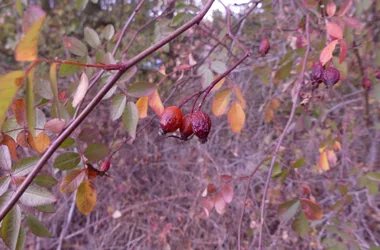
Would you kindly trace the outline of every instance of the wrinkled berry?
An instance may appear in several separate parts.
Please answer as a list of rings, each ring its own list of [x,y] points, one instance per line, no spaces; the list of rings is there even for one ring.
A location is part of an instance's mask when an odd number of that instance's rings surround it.
[[[319,83],[321,82],[321,79],[324,69],[321,63],[319,61],[314,63],[311,69],[311,78],[312,82]]]
[[[268,39],[266,38],[264,38],[261,42],[259,48],[259,50],[258,51],[261,56],[265,56],[269,51],[270,49],[270,44]]]
[[[187,138],[193,134],[192,121],[192,114],[188,114],[182,117],[182,124],[180,128],[180,131],[181,139],[185,140],[189,139]]]
[[[378,79],[380,79],[380,72],[379,72],[375,74],[375,77]]]
[[[326,69],[325,69],[322,74],[322,80],[328,88],[329,87],[333,87],[340,79],[340,72],[336,69],[334,67],[330,67]]]
[[[366,77],[365,76],[362,80],[362,87],[366,90],[371,90],[372,88],[372,80]]]
[[[211,120],[209,116],[205,113],[201,111],[197,111],[192,114],[192,127],[194,134],[198,137],[200,142],[204,144],[207,140],[208,135],[211,129]]]
[[[182,121],[182,113],[180,109],[178,107],[174,106],[170,106],[163,111],[160,121],[161,132],[164,134],[172,132],[174,132],[181,127]]]

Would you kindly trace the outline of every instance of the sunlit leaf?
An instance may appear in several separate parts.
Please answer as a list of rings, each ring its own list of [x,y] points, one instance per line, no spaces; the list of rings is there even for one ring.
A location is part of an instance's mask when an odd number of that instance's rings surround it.
[[[321,170],[326,171],[330,169],[330,166],[327,158],[327,154],[326,151],[323,151],[320,156],[318,165]]]
[[[296,232],[297,232],[299,236],[303,238],[308,234],[309,230],[309,223],[305,214],[301,211],[297,217],[295,219],[292,224],[292,229]]]
[[[235,133],[240,133],[242,130],[244,126],[246,116],[241,106],[238,102],[234,102],[231,107],[228,113],[228,119],[230,126],[231,131]]]
[[[322,209],[318,204],[314,202],[309,199],[305,198],[301,198],[301,207],[306,216],[309,220],[318,220],[322,219],[323,215],[323,213]]]
[[[151,95],[154,91],[155,91],[156,87],[155,83],[145,82],[136,82],[131,85],[128,88],[127,92],[129,96],[136,97],[142,97]]]
[[[2,127],[9,105],[11,104],[14,97],[16,93],[22,82],[22,80],[24,76],[24,71],[14,71],[0,76],[0,91],[1,95],[0,104],[0,127]]]
[[[97,193],[94,185],[91,181],[87,180],[86,180],[82,182],[77,191],[76,198],[76,205],[78,209],[82,214],[87,215],[91,213],[91,212],[94,208],[96,204],[97,197]]]
[[[85,171],[82,169],[77,169],[69,172],[64,176],[60,186],[60,192],[63,193],[69,193],[73,192],[77,189],[84,179],[86,175]]]
[[[158,116],[160,117],[163,111],[164,111],[164,107],[158,92],[156,89],[148,98],[148,101],[149,107],[153,109],[157,115]]]
[[[335,23],[331,22],[330,22],[326,24],[326,28],[327,32],[329,35],[338,39],[342,39],[343,37],[343,32],[339,25]]]
[[[94,144],[87,145],[89,146],[84,150],[84,156],[90,161],[95,162],[100,160],[104,158],[108,155],[110,150],[107,145],[106,145],[102,143],[94,143]]]
[[[9,249],[16,249],[20,230],[21,222],[21,211],[20,207],[16,204],[8,213],[4,218],[2,222],[0,232],[0,236],[5,244]]]
[[[148,97],[142,97],[138,99],[136,103],[136,106],[138,110],[140,120],[141,119],[147,117],[148,107]]]
[[[112,100],[111,107],[111,117],[112,121],[114,121],[118,119],[122,116],[126,103],[126,96],[123,94],[118,94],[120,95],[115,95]]]
[[[81,41],[74,37],[65,37],[63,40],[64,45],[68,50],[71,53],[78,56],[83,57],[87,55],[88,53],[88,51],[86,45],[81,42]]]
[[[44,21],[46,16],[45,12],[37,6],[32,5],[28,8],[27,12],[29,11],[33,12],[33,25],[28,24],[27,32],[25,28],[23,32],[26,32],[21,40],[16,47],[15,54],[15,59],[21,62],[28,61],[32,61],[38,58],[38,44],[40,32]],[[29,17],[24,14],[24,21]]]
[[[46,189],[34,186],[29,186],[23,194],[20,199],[20,201],[23,205],[28,206],[33,206],[31,207],[42,205],[50,204],[55,202],[56,198],[47,190]]]
[[[53,167],[62,170],[67,170],[77,167],[81,160],[80,154],[73,152],[66,152],[61,154],[57,157],[56,158],[54,162]]]
[[[26,157],[22,159],[15,164],[12,169],[13,172],[12,175],[18,177],[25,176],[31,172],[38,161],[39,161],[40,157],[34,156],[32,157]]]
[[[26,218],[26,223],[30,231],[35,235],[39,237],[52,237],[51,233],[49,231],[45,225],[40,222],[38,218],[32,215],[27,215]]]
[[[74,96],[73,98],[72,105],[75,109],[81,101],[82,101],[85,96],[86,95],[89,83],[88,77],[87,76],[85,72],[83,72],[80,78],[80,81]]]
[[[129,135],[130,137],[131,135],[132,139],[135,139],[136,135],[136,130],[139,118],[139,115],[138,110],[136,106],[133,102],[128,102],[126,105],[123,115],[123,124],[125,128]]]
[[[333,55],[333,51],[334,51],[337,44],[339,40],[335,40],[331,42],[322,50],[322,51],[320,55],[320,61],[322,65],[324,65],[329,61],[330,61]]]
[[[294,216],[297,212],[300,204],[300,201],[297,199],[292,199],[278,206],[278,211],[281,216],[281,217],[285,222],[294,217]]]
[[[215,116],[219,116],[223,115],[226,111],[230,100],[231,93],[231,89],[226,89],[221,91],[216,94],[213,100],[212,107],[212,111]]]
[[[84,30],[84,38],[87,43],[93,48],[95,48],[95,49],[99,47],[101,43],[98,35],[96,31],[91,28],[87,27],[85,27]]]

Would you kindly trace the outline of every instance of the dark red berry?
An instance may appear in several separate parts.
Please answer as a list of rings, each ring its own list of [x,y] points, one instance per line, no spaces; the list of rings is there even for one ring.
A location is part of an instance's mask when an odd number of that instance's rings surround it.
[[[192,127],[194,134],[198,137],[200,142],[204,144],[207,140],[208,135],[211,129],[211,120],[209,116],[205,113],[201,111],[197,111],[192,114]]]
[[[320,83],[321,79],[324,69],[321,63],[319,61],[314,63],[311,69],[311,78],[312,82],[319,83]]]
[[[322,80],[328,88],[329,87],[333,87],[340,79],[340,72],[336,69],[334,67],[330,67],[326,69],[325,69],[322,74]]]
[[[270,49],[270,44],[268,39],[266,38],[264,38],[261,42],[259,48],[259,50],[258,51],[261,56],[265,56],[269,51]]]
[[[365,76],[362,80],[362,87],[366,90],[371,90],[372,88],[372,80],[366,77]]]
[[[180,109],[178,107],[174,106],[170,106],[163,111],[160,121],[161,131],[164,134],[172,132],[174,132],[181,127],[182,123],[182,113]]]
[[[376,73],[375,72],[375,77],[378,79],[380,79],[380,72]]]
[[[109,160],[105,160],[101,165],[100,167],[100,171],[105,172],[107,172],[109,170],[110,166],[110,164],[111,164]]]
[[[182,117],[182,124],[180,128],[180,133],[181,137],[183,140],[187,140],[189,136],[191,136],[193,134],[192,123],[192,114],[188,114]]]

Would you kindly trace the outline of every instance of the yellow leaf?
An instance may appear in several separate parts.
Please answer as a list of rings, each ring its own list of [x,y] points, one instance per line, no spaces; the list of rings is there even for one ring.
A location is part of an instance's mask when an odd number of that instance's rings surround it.
[[[211,92],[214,92],[220,89],[223,85],[226,79],[225,77],[223,78],[212,88]],[[220,76],[216,75],[214,78],[214,80],[218,78]]]
[[[265,114],[265,118],[264,116],[266,123],[270,123],[273,120],[274,116],[274,112],[272,108],[270,107],[266,109]]]
[[[163,111],[164,111],[164,107],[160,97],[157,90],[156,90],[148,97],[149,102],[148,102],[150,107],[154,110],[156,114],[160,117]]]
[[[327,158],[327,154],[326,151],[323,151],[320,156],[319,160],[319,164],[318,164],[320,169],[322,169],[324,171],[328,171],[330,168],[329,163]]]
[[[215,116],[219,116],[223,115],[226,111],[229,103],[231,94],[231,90],[230,89],[226,89],[221,91],[216,94],[213,100],[212,107],[212,111]]]
[[[29,133],[28,138],[28,142],[30,146],[38,152],[41,153],[45,152],[45,151],[50,144],[51,141],[49,137],[45,132],[41,132],[35,137],[33,137],[31,133]]]
[[[244,110],[246,107],[246,101],[242,93],[240,88],[237,86],[234,87],[234,88],[237,99]]]
[[[30,28],[25,35],[18,44],[16,48],[15,54],[15,58],[16,60],[21,62],[28,61],[32,61],[38,58],[38,44],[40,32],[46,15],[44,12],[44,15],[39,18]]]
[[[336,46],[338,42],[338,40],[334,40],[325,47],[322,51],[320,55],[320,61],[322,65],[324,65],[331,59],[333,55],[333,51],[334,51]]]
[[[21,83],[24,76],[24,71],[14,71],[0,76],[0,91],[1,95],[0,102],[0,129],[6,116],[7,111]]]
[[[280,107],[281,101],[277,98],[273,98],[270,103],[270,108],[274,110],[276,110]]]
[[[230,126],[231,131],[235,133],[240,133],[244,126],[245,120],[246,115],[245,115],[244,111],[241,106],[238,102],[234,102],[231,107],[228,113],[228,119]]]
[[[91,181],[87,180],[84,180],[79,186],[76,195],[76,205],[78,209],[82,214],[87,215],[91,213],[91,212],[94,208],[96,204],[97,197],[97,193],[94,185]]]
[[[148,97],[141,97],[141,99],[140,97],[136,103],[137,108],[139,113],[139,118],[141,119],[147,117],[148,105]]]

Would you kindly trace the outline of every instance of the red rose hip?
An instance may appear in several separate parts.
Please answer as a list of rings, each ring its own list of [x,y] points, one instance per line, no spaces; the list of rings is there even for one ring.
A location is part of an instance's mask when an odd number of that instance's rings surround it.
[[[266,55],[269,52],[270,48],[270,44],[268,39],[266,38],[264,38],[261,42],[259,47],[259,51],[258,51],[259,53],[262,57]]]
[[[209,116],[205,113],[201,111],[197,111],[192,114],[192,127],[194,134],[198,137],[200,142],[204,144],[207,140],[208,135],[211,129],[211,120]]]
[[[185,140],[189,139],[187,138],[193,134],[192,123],[192,114],[188,114],[182,117],[182,124],[180,128],[180,131],[181,139]]]
[[[181,127],[182,123],[182,113],[180,109],[178,107],[174,106],[170,106],[163,111],[160,121],[161,132],[164,134],[172,132],[174,132]]]

